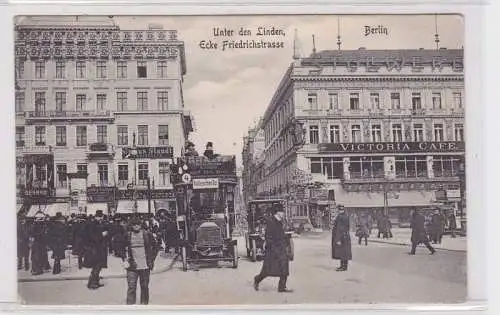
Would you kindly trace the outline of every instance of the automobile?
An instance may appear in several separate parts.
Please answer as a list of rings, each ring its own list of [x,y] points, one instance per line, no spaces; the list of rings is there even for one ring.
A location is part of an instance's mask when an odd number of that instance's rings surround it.
[[[271,209],[277,205],[286,208],[286,201],[282,199],[262,199],[260,200],[253,200],[248,203],[247,216],[247,230],[245,234],[246,252],[249,259],[254,262],[262,259],[265,255],[265,234],[266,222],[272,215]],[[293,261],[294,257],[294,246],[292,236],[294,232],[289,229],[285,219],[285,233],[287,237],[287,250],[289,259]]]
[[[187,271],[190,265],[198,266],[203,263],[231,262],[233,268],[237,268],[239,259],[237,241],[233,236],[233,231],[235,226],[234,197],[237,181],[235,156],[219,155],[211,159],[204,156],[187,156],[177,159],[177,163],[173,165],[171,179],[175,190],[177,205],[176,211],[183,271]]]

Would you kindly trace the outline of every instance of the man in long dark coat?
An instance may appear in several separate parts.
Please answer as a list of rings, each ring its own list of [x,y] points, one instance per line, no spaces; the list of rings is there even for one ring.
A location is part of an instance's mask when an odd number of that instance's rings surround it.
[[[52,250],[52,258],[54,259],[53,270],[53,274],[59,274],[61,271],[61,260],[65,259],[66,241],[67,234],[66,233],[66,223],[65,219],[59,211],[55,217],[50,226],[49,231],[49,243]]]
[[[418,209],[413,214],[411,225],[412,231],[411,238],[412,246],[411,250],[409,254],[411,255],[415,255],[416,249],[417,246],[422,243],[428,248],[432,255],[435,253],[435,249],[430,245],[429,241],[425,227],[425,218]]]
[[[42,275],[45,267],[45,262],[44,251],[46,254],[45,239],[45,216],[40,212],[35,215],[34,221],[31,226],[30,233],[30,241],[32,245],[31,252],[31,271],[32,275]]]
[[[340,260],[340,266],[335,270],[340,271],[346,271],[348,268],[348,261],[352,259],[352,254],[351,241],[349,231],[350,231],[349,216],[346,214],[343,205],[338,207],[339,212],[334,221],[332,232],[332,259]]]
[[[30,268],[29,257],[30,252],[29,239],[29,226],[25,218],[18,218],[17,233],[17,246],[18,270],[22,269],[24,262],[24,268],[27,272]]]
[[[84,215],[80,215],[73,221],[72,236],[72,255],[78,256],[78,268],[81,269],[83,268],[83,260],[85,252],[85,243],[87,239],[86,231],[86,227],[87,223]]]
[[[260,282],[267,277],[279,277],[278,292],[292,292],[292,290],[287,289],[286,286],[287,279],[289,275],[289,259],[287,249],[288,243],[284,228],[284,221],[285,213],[283,207],[278,205],[273,207],[273,216],[267,219],[265,237],[266,243],[266,247],[264,260],[260,274],[256,275],[254,278],[254,289],[258,291]]]
[[[444,232],[445,220],[446,220],[443,214],[438,210],[436,210],[431,219],[431,220],[432,242],[435,244],[439,243],[440,244],[442,240],[442,236]]]
[[[87,231],[88,242],[86,245],[84,260],[84,267],[88,268],[92,268],[87,287],[90,289],[96,289],[103,286],[103,285],[99,283],[100,277],[100,272],[103,268],[107,268],[107,259],[108,255],[106,238],[107,239],[108,232],[104,223],[103,222],[103,214],[102,210],[96,211],[95,220],[89,223]]]

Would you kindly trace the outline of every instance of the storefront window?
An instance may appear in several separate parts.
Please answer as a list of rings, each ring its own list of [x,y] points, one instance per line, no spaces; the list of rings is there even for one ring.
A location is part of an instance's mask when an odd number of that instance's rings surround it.
[[[424,178],[428,176],[427,169],[427,162],[425,156],[404,156],[402,157],[396,157],[396,177],[401,178]]]
[[[433,171],[435,177],[453,177],[457,175],[459,168],[460,160],[458,156],[434,156],[433,161]]]
[[[383,157],[350,157],[350,172],[351,178],[384,178],[384,164]]]
[[[343,163],[342,158],[336,158],[327,157],[323,158],[311,158],[311,174],[321,174],[325,175],[329,179],[339,179],[343,177]]]

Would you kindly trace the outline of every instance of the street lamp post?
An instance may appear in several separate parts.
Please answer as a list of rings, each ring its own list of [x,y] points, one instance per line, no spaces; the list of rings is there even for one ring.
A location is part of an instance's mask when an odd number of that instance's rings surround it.
[[[134,170],[133,189],[134,211],[136,214],[138,208],[137,201],[137,156],[136,139],[136,135],[134,131],[133,136],[133,146],[130,154],[134,161]]]

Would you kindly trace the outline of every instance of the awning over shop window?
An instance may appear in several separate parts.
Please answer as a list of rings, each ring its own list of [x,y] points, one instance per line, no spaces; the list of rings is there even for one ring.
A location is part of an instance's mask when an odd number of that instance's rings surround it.
[[[94,216],[98,210],[102,210],[104,214],[108,214],[108,204],[106,203],[87,203],[87,210],[86,214],[88,215],[92,215]]]
[[[154,207],[155,211],[165,210],[170,211],[175,211],[176,209],[176,201],[174,200],[158,200],[154,201]]]
[[[69,214],[69,204],[67,203],[55,203],[51,204],[46,204],[42,205],[36,204],[31,206],[26,216],[29,217],[35,217],[35,215],[39,212],[40,212],[46,215],[53,217],[55,216],[57,212],[62,212],[60,213],[64,216],[68,216]]]
[[[344,205],[346,207],[354,208],[379,207],[384,207],[384,192],[378,192],[374,193],[370,192],[354,192],[336,191],[336,203]],[[390,207],[400,207],[423,206],[428,206],[432,205],[435,198],[433,192],[427,191],[402,191],[400,192],[389,192],[388,205]]]

